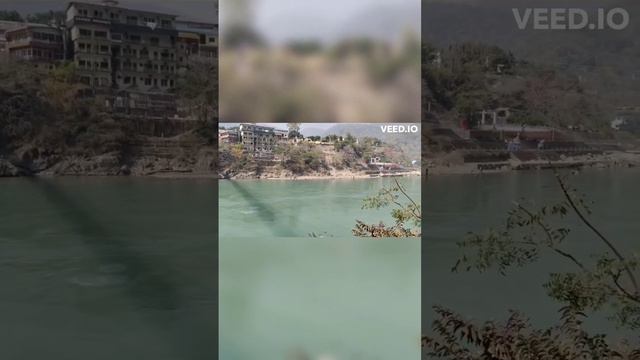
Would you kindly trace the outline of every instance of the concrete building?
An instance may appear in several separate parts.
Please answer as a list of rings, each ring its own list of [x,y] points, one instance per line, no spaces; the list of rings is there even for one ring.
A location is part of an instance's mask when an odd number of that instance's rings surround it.
[[[190,60],[217,61],[218,53],[218,24],[214,23],[208,23],[178,20],[176,23],[176,28],[178,31],[178,62],[181,67],[185,67]]]
[[[51,69],[54,63],[64,59],[64,42],[62,30],[48,25],[40,24],[25,24],[4,32],[5,43],[4,47],[10,59],[32,61],[37,64],[43,64]]]
[[[9,55],[8,51],[7,46],[6,32],[17,28],[25,26],[25,23],[21,22],[13,21],[8,21],[0,20],[0,61],[5,61],[9,59]]]
[[[235,129],[220,129],[218,133],[218,137],[220,145],[221,144],[237,144],[239,141],[239,135],[238,128],[233,128]]]
[[[175,27],[176,15],[139,10],[135,10],[119,7],[117,1],[106,1],[101,4],[80,2],[72,2],[68,4],[66,22],[70,37],[70,45],[73,55],[73,59],[79,71],[79,75],[83,82],[94,87],[121,89],[143,92],[162,93],[170,92],[175,87],[177,68],[177,39],[178,33]]]
[[[272,153],[278,141],[274,128],[249,124],[241,124],[239,127],[239,137],[245,151],[257,155],[264,155]]]

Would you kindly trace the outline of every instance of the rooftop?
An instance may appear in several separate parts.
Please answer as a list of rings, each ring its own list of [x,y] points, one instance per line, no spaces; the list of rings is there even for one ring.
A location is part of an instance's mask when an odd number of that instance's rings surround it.
[[[128,7],[120,6],[118,2],[116,1],[91,2],[87,1],[73,1],[68,3],[67,10],[74,5],[87,5],[91,6],[107,8],[112,9],[116,9],[139,12],[150,15],[163,16],[168,16],[175,19],[179,16],[173,14],[157,12],[139,9]]]

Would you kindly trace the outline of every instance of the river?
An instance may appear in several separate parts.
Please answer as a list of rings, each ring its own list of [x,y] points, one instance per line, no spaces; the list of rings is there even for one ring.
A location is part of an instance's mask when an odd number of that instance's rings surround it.
[[[0,318],[2,322],[0,345],[2,359],[139,360],[213,359],[216,353],[216,293],[217,289],[215,231],[215,181],[108,178],[20,179],[0,179]]]
[[[418,359],[420,352],[420,238],[377,240],[351,237],[356,218],[371,223],[391,223],[390,209],[361,210],[362,200],[393,184],[393,179],[374,179],[221,181],[219,185],[220,201],[220,329],[220,353],[222,359],[234,360],[251,359],[295,360]],[[415,200],[420,199],[420,178],[401,178],[397,179]]]
[[[357,219],[373,225],[382,221],[386,224],[392,224],[391,208],[362,210],[363,200],[367,197],[374,196],[384,187],[395,185],[394,180],[390,178],[378,178],[376,179],[359,179],[301,180],[297,181],[277,180],[260,180],[220,181],[219,186],[220,210],[219,215],[220,237],[307,237],[311,235],[327,237],[350,237]],[[420,178],[416,177],[396,178],[411,197],[417,201],[420,197]],[[407,203],[408,199],[401,202]]]
[[[422,248],[419,239],[388,240],[356,239],[348,236],[354,218],[377,221],[388,213],[364,213],[357,202],[388,180],[341,181],[242,181],[240,191],[230,182],[221,182],[220,228],[216,228],[216,190],[214,181],[125,178],[0,179],[0,316],[4,330],[0,339],[3,358],[19,359],[210,359],[215,357],[218,326],[220,359],[418,359],[420,326],[420,300],[424,308],[423,327],[433,321],[432,304],[444,305],[478,320],[505,318],[508,308],[525,312],[536,326],[545,326],[557,322],[559,306],[547,297],[541,286],[550,271],[572,269],[562,259],[550,257],[531,266],[510,272],[506,277],[490,273],[451,274],[450,269],[460,252],[455,245],[467,231],[478,231],[501,224],[514,199],[532,198],[540,205],[561,196],[550,172],[518,172],[477,176],[432,176],[424,194],[425,236]],[[594,201],[592,220],[627,253],[637,250],[640,169],[585,170],[570,181]],[[593,236],[570,218],[574,230],[565,245],[582,257],[601,249]],[[588,320],[589,328],[617,336],[625,334],[615,330],[602,314]],[[422,275],[424,288],[420,297],[420,250],[426,271]],[[235,218],[243,211],[252,212],[253,218]],[[309,232],[328,233],[324,238],[307,236]],[[217,249],[214,234],[220,229],[221,237]],[[264,206],[272,215],[259,215]],[[415,194],[415,183],[406,186]],[[215,267],[219,249],[218,275]],[[215,302],[219,283],[219,303]]]
[[[514,269],[505,276],[498,275],[495,271],[482,274],[474,273],[452,273],[450,270],[462,252],[455,243],[463,239],[467,232],[481,232],[491,227],[497,228],[503,224],[508,210],[512,208],[514,201],[532,200],[539,206],[562,200],[562,195],[552,171],[532,171],[501,174],[432,176],[425,190],[423,207],[427,234],[423,243],[423,328],[429,328],[434,317],[431,307],[435,305],[443,305],[477,321],[493,319],[506,319],[508,309],[518,310],[530,317],[533,324],[542,327],[558,323],[560,305],[550,300],[542,286],[550,272],[572,271],[576,268],[557,255],[544,253],[540,261],[527,267]],[[593,202],[591,219],[601,231],[614,241],[625,254],[640,252],[638,237],[640,230],[639,214],[640,210],[640,169],[618,169],[585,170],[570,178],[570,183]],[[566,249],[589,261],[589,254],[606,251],[600,241],[580,223],[576,216],[570,216],[565,222],[573,230],[564,245]],[[604,313],[596,313],[586,323],[590,330],[600,333],[607,333],[616,338],[630,333],[615,328]]]

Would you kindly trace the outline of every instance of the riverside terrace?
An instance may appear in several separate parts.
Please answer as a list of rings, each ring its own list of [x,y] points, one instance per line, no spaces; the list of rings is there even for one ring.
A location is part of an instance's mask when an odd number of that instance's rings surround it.
[[[512,158],[522,161],[543,160],[556,160],[563,156],[572,156],[590,154],[600,154],[604,151],[613,150],[621,150],[618,145],[591,142],[575,139],[570,132],[560,130],[548,127],[528,127],[506,125],[490,128],[481,128],[469,130],[465,130],[446,128],[436,128],[426,129],[425,140],[430,152],[459,153],[466,163],[504,162]]]

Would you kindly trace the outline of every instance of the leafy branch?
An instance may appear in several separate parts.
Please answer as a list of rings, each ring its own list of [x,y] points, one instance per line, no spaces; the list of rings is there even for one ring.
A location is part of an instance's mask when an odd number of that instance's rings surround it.
[[[576,266],[576,272],[560,273],[552,273],[548,281],[544,285],[551,297],[579,311],[613,309],[614,314],[610,317],[620,325],[632,329],[640,329],[640,299],[635,272],[639,269],[637,257],[627,259],[615,245],[585,215],[591,213],[583,195],[578,194],[577,190],[569,187],[565,178],[556,173],[555,177],[564,198],[558,203],[536,209],[518,201],[509,213],[504,228],[499,230],[490,230],[484,234],[470,234],[459,246],[472,252],[463,254],[452,269],[454,271],[470,271],[474,269],[481,272],[494,268],[504,276],[509,268],[526,266],[538,260],[543,250],[547,250],[560,256]],[[613,255],[608,252],[591,256],[595,261],[588,262],[564,248],[564,242],[572,231],[568,228],[553,225],[571,214],[575,214],[579,219]]]
[[[415,237],[420,236],[420,231],[406,227],[408,223],[419,229],[422,220],[422,216],[420,204],[413,200],[404,187],[397,180],[393,178],[395,185],[390,187],[384,187],[374,196],[365,198],[363,201],[362,209],[379,209],[385,207],[392,206],[391,214],[395,221],[395,225],[387,227],[382,221],[377,225],[369,225],[359,220],[356,220],[356,225],[352,232],[355,236],[370,237]],[[409,203],[402,203],[403,199]]]

